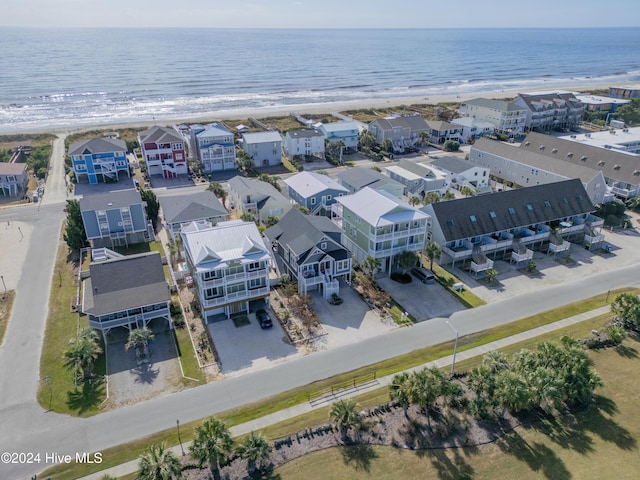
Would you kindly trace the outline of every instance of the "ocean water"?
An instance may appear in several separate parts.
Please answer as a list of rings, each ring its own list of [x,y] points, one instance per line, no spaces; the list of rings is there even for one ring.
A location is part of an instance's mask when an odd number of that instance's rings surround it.
[[[640,28],[565,29],[283,30],[254,29],[48,29],[0,28],[0,133],[48,127],[56,128],[180,117],[240,109],[412,96],[478,93],[500,90],[532,91],[572,82],[581,85],[640,83]]]

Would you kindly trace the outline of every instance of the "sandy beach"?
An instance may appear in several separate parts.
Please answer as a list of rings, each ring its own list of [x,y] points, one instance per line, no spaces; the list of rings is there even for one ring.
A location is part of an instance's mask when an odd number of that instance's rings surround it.
[[[516,97],[521,93],[527,93],[520,90],[503,90],[499,91],[478,92],[458,95],[445,93],[426,97],[422,96],[396,97],[325,103],[300,104],[224,110],[218,110],[200,114],[175,117],[152,118],[144,121],[120,122],[54,127],[44,127],[22,130],[13,133],[29,134],[42,133],[69,134],[98,129],[102,130],[130,128],[143,128],[156,125],[165,126],[181,124],[206,123],[222,120],[241,119],[252,117],[259,119],[276,116],[285,116],[293,112],[297,112],[301,114],[329,114],[333,112],[342,112],[355,110],[396,107],[401,105],[424,104],[458,103],[475,98],[507,99]],[[557,91],[588,92],[610,88],[609,84],[590,85],[576,84],[565,84],[561,85],[550,85],[536,91],[552,92]],[[7,132],[2,135],[11,135],[12,132]]]

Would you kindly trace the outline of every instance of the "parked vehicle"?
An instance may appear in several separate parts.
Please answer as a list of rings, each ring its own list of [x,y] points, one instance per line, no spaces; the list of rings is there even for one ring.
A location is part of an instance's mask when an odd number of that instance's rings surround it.
[[[430,271],[420,268],[416,267],[411,269],[411,274],[424,284],[430,284],[434,282],[435,278],[434,274]]]
[[[259,323],[261,328],[264,329],[271,328],[273,325],[272,321],[268,313],[263,309],[260,309],[256,311],[256,317]]]

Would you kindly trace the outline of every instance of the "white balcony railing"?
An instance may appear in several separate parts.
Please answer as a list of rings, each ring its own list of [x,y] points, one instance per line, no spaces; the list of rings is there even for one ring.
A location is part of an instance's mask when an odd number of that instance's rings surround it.
[[[209,308],[227,304],[228,303],[260,297],[269,294],[269,287],[261,287],[258,288],[229,293],[223,296],[210,299],[206,299],[202,301],[204,308]]]

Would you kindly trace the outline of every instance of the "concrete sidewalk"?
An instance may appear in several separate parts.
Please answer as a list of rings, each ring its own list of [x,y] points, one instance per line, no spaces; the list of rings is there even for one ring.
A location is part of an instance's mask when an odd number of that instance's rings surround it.
[[[308,402],[294,406],[230,428],[231,433],[234,437],[249,433],[328,405],[339,399],[352,397],[373,389],[383,387],[390,384],[395,374],[380,378],[375,381],[354,389],[350,392],[341,392],[339,396],[333,395],[316,400],[312,403]],[[610,305],[602,307],[542,326],[474,348],[457,353],[456,361],[462,360],[485,354],[490,351],[498,349],[572,325],[606,313],[610,311]],[[79,480],[98,480],[105,475],[110,475],[116,478],[138,471],[139,459],[132,461],[83,477]],[[411,372],[434,366],[439,368],[450,366],[453,360],[453,354],[428,363],[417,366],[406,371]],[[174,454],[179,457],[183,454],[181,448],[187,453],[191,442],[185,442],[182,446],[178,445],[171,448]]]

